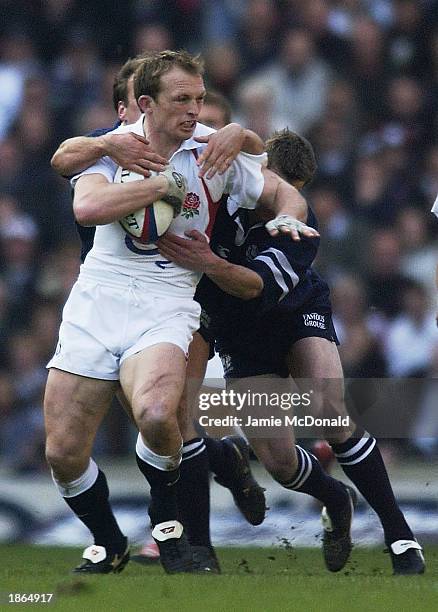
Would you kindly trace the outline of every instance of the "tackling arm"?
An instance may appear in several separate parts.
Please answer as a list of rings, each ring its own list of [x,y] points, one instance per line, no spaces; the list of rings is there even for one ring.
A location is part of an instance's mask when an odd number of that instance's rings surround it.
[[[265,226],[272,237],[280,233],[285,234],[290,234],[293,240],[300,240],[300,234],[311,238],[320,236],[316,230],[305,225],[308,212],[306,200],[300,194],[297,189],[282,179],[276,174],[267,168],[263,168],[262,171],[264,178],[264,187],[258,202],[257,212],[264,220],[271,219]]]
[[[263,290],[263,281],[261,276],[256,272],[242,266],[230,263],[216,255],[211,249],[207,240],[206,236],[194,230],[187,233],[191,240],[186,239],[167,233],[158,240],[157,245],[160,253],[167,259],[185,268],[206,274],[223,291],[235,297],[245,300],[250,300],[259,296]]]
[[[195,137],[196,141],[202,143],[208,143],[207,146],[198,158],[197,163],[200,168],[199,176],[211,179],[216,173],[223,174],[230,166],[240,152],[243,152],[255,155],[261,155],[264,151],[264,144],[261,138],[255,133],[250,130],[242,128],[238,123],[230,123],[214,133],[204,136]]]
[[[56,172],[63,176],[72,176],[95,164],[101,157],[108,156],[119,165],[144,176],[150,176],[150,170],[161,172],[164,168],[167,160],[150,149],[148,141],[142,136],[132,132],[124,133],[117,133],[109,132],[99,136],[80,136],[65,140],[59,147],[51,159],[51,165]]]

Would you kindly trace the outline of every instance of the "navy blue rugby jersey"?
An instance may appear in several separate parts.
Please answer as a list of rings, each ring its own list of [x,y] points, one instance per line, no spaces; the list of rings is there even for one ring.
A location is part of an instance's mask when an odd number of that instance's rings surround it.
[[[80,239],[81,245],[81,261],[84,262],[86,256],[93,246],[96,227],[86,227],[82,226],[75,222],[76,229]],[[98,137],[112,131],[120,125],[120,121],[117,121],[112,127],[108,128],[103,128],[97,129],[90,133],[85,136],[92,137]],[[70,177],[64,177],[67,178],[72,178]]]
[[[230,262],[254,270],[262,277],[264,284],[262,295],[252,300],[243,300],[225,293],[204,274],[198,287],[195,297],[205,311],[203,319],[219,346],[231,351],[250,341],[262,349],[266,341],[276,345],[289,342],[288,333],[288,322],[298,309],[314,301],[330,310],[329,291],[327,284],[312,267],[319,245],[319,238],[303,238],[298,243],[287,236],[270,237],[262,222],[251,225],[249,218],[252,212],[240,208],[233,216],[228,212],[226,206],[221,206],[218,211],[210,244],[216,254]],[[307,224],[317,229],[317,221],[313,211],[309,210]]]

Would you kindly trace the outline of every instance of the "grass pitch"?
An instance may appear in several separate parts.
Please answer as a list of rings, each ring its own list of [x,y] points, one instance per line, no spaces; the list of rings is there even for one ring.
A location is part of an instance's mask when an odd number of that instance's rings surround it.
[[[80,560],[81,553],[78,549],[22,546],[1,546],[0,593],[0,610],[20,610],[36,608],[65,611],[146,612],[280,612],[292,610],[296,612],[412,612],[436,612],[438,608],[438,548],[426,547],[427,572],[424,576],[404,577],[392,577],[389,557],[379,549],[354,549],[351,560],[344,570],[334,575],[324,569],[320,551],[316,549],[296,549],[287,545],[280,548],[219,549],[218,554],[222,565],[223,575],[182,575],[166,576],[159,565],[145,566],[131,562],[120,575],[76,577],[69,572]],[[8,604],[8,593],[54,593],[50,604]]]

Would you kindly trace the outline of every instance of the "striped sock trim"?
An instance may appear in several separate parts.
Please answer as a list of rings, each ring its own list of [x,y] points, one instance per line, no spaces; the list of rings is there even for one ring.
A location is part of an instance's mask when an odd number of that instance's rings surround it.
[[[192,440],[183,444],[182,453],[182,461],[187,461],[207,450],[206,449],[206,446],[203,438],[199,438]]]
[[[296,444],[296,448],[298,463],[297,471],[293,480],[288,483],[281,483],[283,487],[293,490],[298,490],[306,481],[310,475],[312,471],[312,460],[310,454],[304,449],[297,445]]]
[[[376,439],[367,434],[354,444],[351,448],[346,451],[338,453],[334,452],[338,461],[341,466],[348,466],[357,464],[366,459],[376,445]]]
[[[172,471],[179,467],[182,459],[182,446],[176,454],[171,456],[166,456],[158,455],[146,446],[140,433],[138,435],[136,446],[136,453],[138,457],[146,463],[159,470],[164,471]]]
[[[62,482],[57,480],[52,469],[52,478],[61,495],[66,498],[69,498],[77,496],[83,493],[92,487],[96,481],[98,476],[99,470],[97,465],[92,458],[90,460],[89,465],[84,473],[77,479],[71,482]]]

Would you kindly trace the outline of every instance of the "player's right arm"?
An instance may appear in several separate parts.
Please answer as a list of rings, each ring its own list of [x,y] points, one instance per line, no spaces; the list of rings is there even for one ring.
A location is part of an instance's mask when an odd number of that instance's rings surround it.
[[[165,200],[175,207],[180,206],[185,197],[186,191],[186,182],[183,176],[173,170],[173,166],[168,166],[166,170],[158,175],[150,178],[121,184],[110,182],[107,176],[91,170],[73,180],[75,187],[73,203],[73,209],[76,220],[80,225],[87,226],[104,225],[118,220],[125,216],[151,204],[158,200]]]
[[[82,171],[95,163],[104,156],[108,156],[119,166],[145,176],[150,176],[150,170],[161,172],[167,163],[166,159],[152,151],[147,140],[142,136],[132,132],[122,133],[115,133],[111,131],[99,136],[81,136],[68,139],[61,144],[51,159],[51,164],[55,171],[64,176],[72,176]]]

